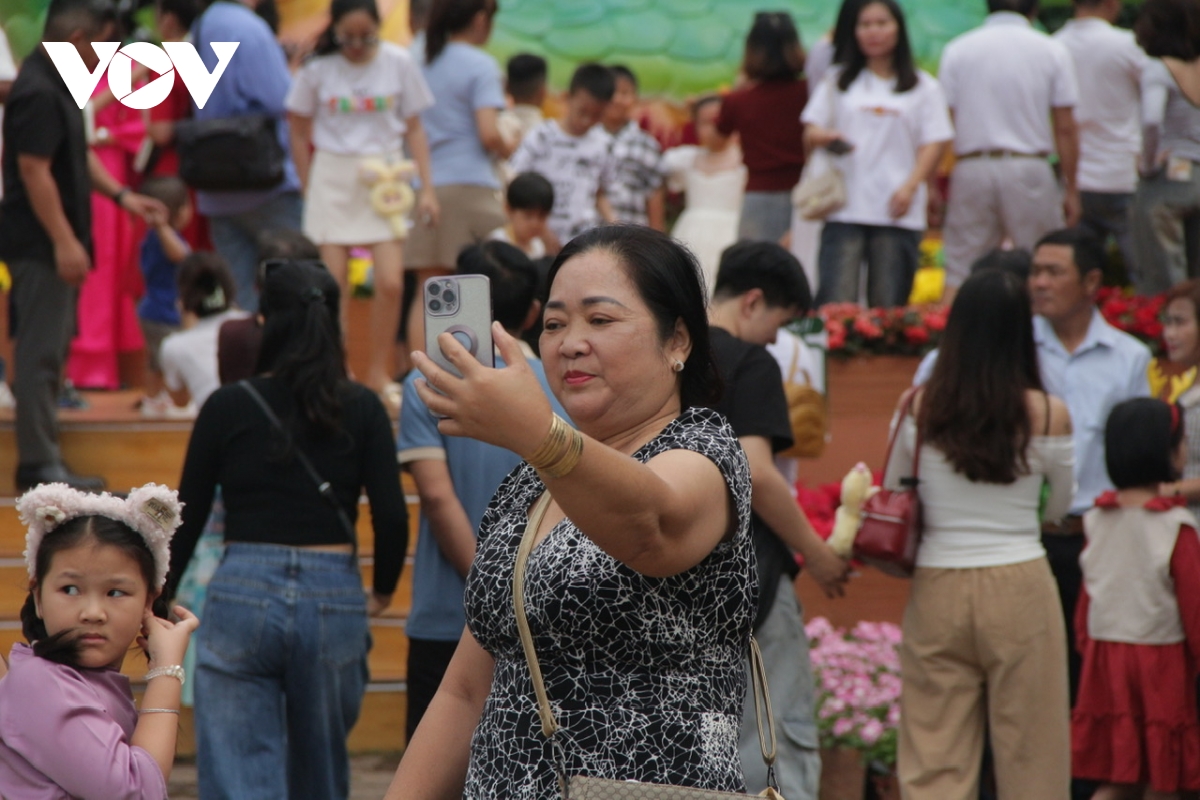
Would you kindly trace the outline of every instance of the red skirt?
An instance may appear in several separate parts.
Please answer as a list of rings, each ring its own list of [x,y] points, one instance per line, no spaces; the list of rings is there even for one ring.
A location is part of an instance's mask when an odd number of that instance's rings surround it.
[[[1075,777],[1108,783],[1146,785],[1163,792],[1200,789],[1200,725],[1198,721],[1195,675],[1184,643],[1169,645],[1138,645],[1090,640],[1084,655],[1079,693],[1072,716],[1072,772]]]

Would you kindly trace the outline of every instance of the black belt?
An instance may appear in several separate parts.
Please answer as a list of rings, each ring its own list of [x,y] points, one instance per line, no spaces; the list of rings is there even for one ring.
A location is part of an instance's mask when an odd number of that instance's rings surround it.
[[[1075,536],[1083,534],[1083,527],[1082,516],[1077,514],[1071,514],[1058,521],[1046,521],[1042,523],[1042,533],[1047,535],[1062,536]]]
[[[956,156],[957,160],[982,159],[1022,158],[1043,159],[1049,158],[1047,153],[1029,153],[1014,151],[1003,149],[990,149],[973,151],[960,155]]]

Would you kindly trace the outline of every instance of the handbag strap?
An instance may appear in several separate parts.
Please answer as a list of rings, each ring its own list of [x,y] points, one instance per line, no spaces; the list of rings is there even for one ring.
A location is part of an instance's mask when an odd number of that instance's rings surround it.
[[[306,455],[297,447],[292,446],[297,459],[317,488],[318,493],[336,512],[343,528],[353,547],[355,556],[357,556],[357,538],[353,524],[333,491],[331,484],[322,478]],[[238,381],[238,385],[250,395],[263,412],[275,430],[282,435],[287,443],[292,444],[291,436],[271,407],[253,385],[246,379]]]
[[[537,532],[550,504],[550,493],[546,490],[530,510],[523,536],[519,545],[514,569],[513,600],[518,630],[534,688],[543,735],[553,741],[560,728],[550,704],[525,610],[524,589],[525,568],[536,538]],[[751,636],[749,650],[751,678],[761,755],[768,769],[767,783],[778,792],[774,771],[777,749],[773,713],[762,655],[757,641]],[[560,753],[556,763],[561,787],[565,793],[568,782],[564,773],[565,762]]]
[[[904,420],[910,413],[916,395],[920,387],[910,387],[901,398],[901,409],[894,428],[891,432],[884,461],[884,470],[885,474],[891,461],[892,453],[901,429]],[[916,436],[913,453],[912,476],[900,479],[903,486],[914,488],[919,484],[919,457],[922,444],[922,437],[920,427],[913,418],[916,429]]]

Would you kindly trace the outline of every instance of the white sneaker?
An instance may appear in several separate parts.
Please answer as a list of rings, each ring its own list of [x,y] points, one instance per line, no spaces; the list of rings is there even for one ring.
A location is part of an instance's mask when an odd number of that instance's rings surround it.
[[[15,398],[8,384],[4,381],[0,381],[0,409],[14,409],[16,404]]]

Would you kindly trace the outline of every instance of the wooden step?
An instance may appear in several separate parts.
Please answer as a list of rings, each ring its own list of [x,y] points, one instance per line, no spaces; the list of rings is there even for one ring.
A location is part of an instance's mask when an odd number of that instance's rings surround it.
[[[26,529],[21,523],[15,508],[15,499],[11,497],[0,497],[0,558],[21,558],[25,547]],[[359,511],[356,529],[358,536],[360,555],[372,555],[374,548],[374,533],[371,522],[370,508],[364,496],[360,501]],[[409,519],[409,554],[414,554],[419,523],[419,500],[409,477],[406,473],[401,485],[405,492]]]
[[[368,659],[368,663],[372,682],[401,683],[406,679],[408,640],[404,633],[403,618],[384,616],[370,619],[370,629],[373,643]],[[0,650],[6,659],[14,644],[25,641],[19,620],[0,620]],[[134,648],[126,658],[122,671],[137,683],[146,672],[145,658]]]
[[[397,752],[405,747],[406,709],[406,692],[403,683],[372,683],[367,687],[359,719],[348,738],[348,747],[351,754],[389,752]],[[196,752],[194,725],[194,708],[183,707],[180,717],[176,752],[178,757],[194,757]],[[140,705],[140,690],[135,692],[135,699]]]

